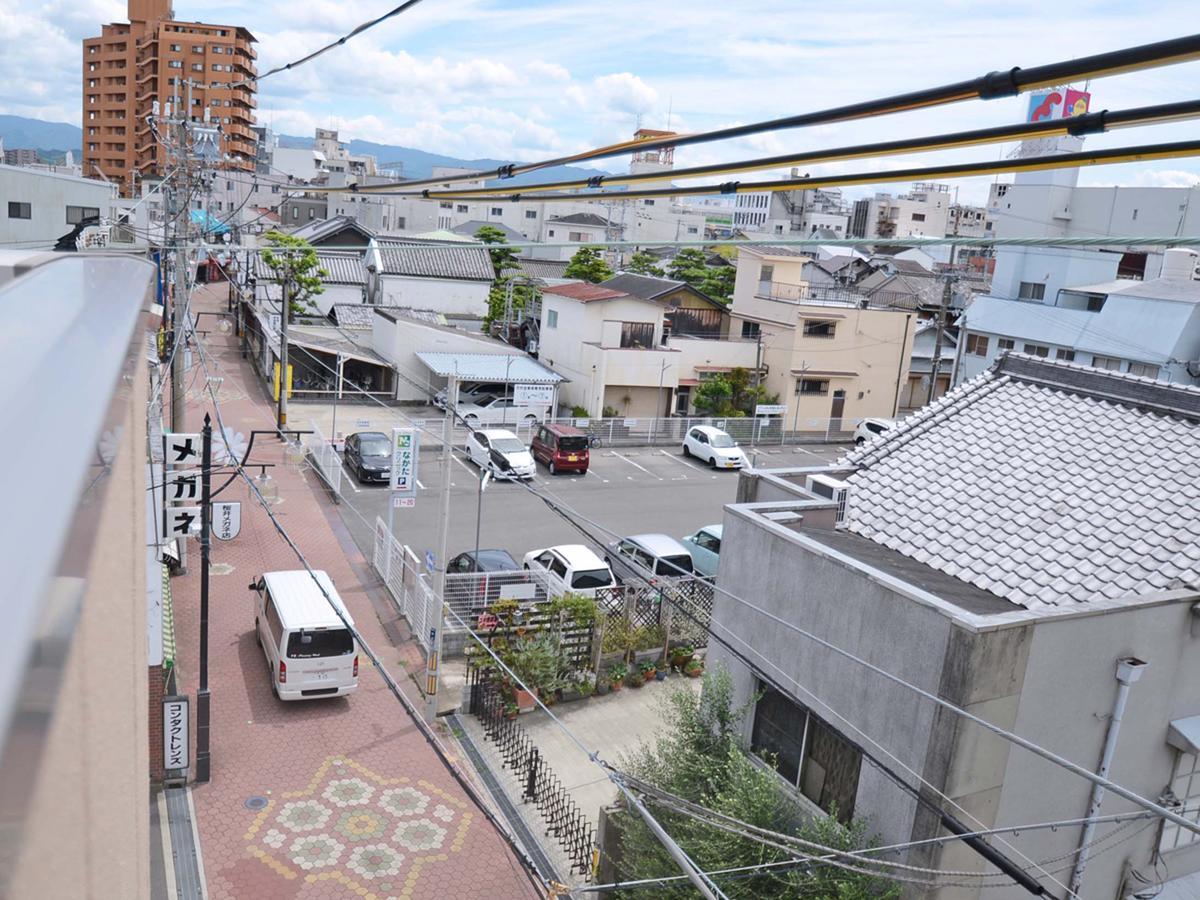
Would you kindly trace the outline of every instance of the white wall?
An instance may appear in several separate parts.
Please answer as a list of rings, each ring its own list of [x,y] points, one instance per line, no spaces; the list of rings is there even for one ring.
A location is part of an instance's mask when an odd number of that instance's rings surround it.
[[[1042,247],[1003,247],[998,250],[991,288],[991,295],[1008,299],[1017,299],[1021,281],[1045,284],[1044,298],[1051,302],[1060,289],[1108,282],[1115,279],[1120,256],[1112,253],[1101,253],[1095,250]]]
[[[22,167],[0,165],[0,225],[0,243],[33,246],[52,244],[76,226],[67,223],[66,210],[67,205],[97,208],[102,218],[111,217],[115,189],[106,182],[53,173]],[[9,218],[7,202],[30,203],[30,219]]]
[[[423,278],[385,273],[382,277],[382,306],[400,306],[423,310],[430,310],[450,315],[482,317],[486,314],[490,283],[449,279]]]

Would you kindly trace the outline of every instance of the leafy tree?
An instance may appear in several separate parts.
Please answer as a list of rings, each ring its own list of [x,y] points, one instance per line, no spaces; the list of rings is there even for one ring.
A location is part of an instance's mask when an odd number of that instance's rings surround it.
[[[289,299],[289,318],[310,312],[316,308],[311,298],[324,292],[323,278],[328,276],[328,272],[320,267],[316,250],[304,239],[273,230],[265,235],[269,247],[261,254],[265,263],[273,272],[272,282],[281,285],[287,280]]]
[[[869,845],[862,823],[841,824],[835,815],[811,817],[780,787],[777,777],[751,760],[742,749],[740,723],[750,707],[732,708],[733,685],[726,671],[709,669],[700,695],[686,688],[678,688],[667,697],[663,724],[656,740],[640,747],[623,762],[623,768],[636,778],[695,803],[750,824],[843,851],[861,849]],[[782,867],[719,883],[728,896],[737,900],[779,900],[806,897],[834,900],[897,900],[901,889],[886,879],[820,863],[792,868]],[[650,810],[682,848],[705,871],[786,861],[798,855],[714,827],[652,802]],[[624,811],[619,817],[623,880],[677,876],[679,869],[636,812]],[[662,900],[672,900],[695,897],[694,890],[687,882],[671,882],[637,894]]]
[[[697,387],[694,402],[697,411],[707,415],[726,417],[741,417],[753,415],[756,405],[778,403],[779,395],[769,395],[762,385],[754,386],[752,372],[740,367],[704,381]]]
[[[625,270],[630,273],[659,278],[665,277],[665,270],[657,264],[657,259],[650,253],[643,251],[636,251],[631,258]]]
[[[512,285],[512,303],[514,312],[527,308],[537,296],[537,289],[517,276],[517,254],[515,250],[506,246],[507,238],[503,231],[493,226],[485,225],[476,230],[475,237],[483,243],[491,246],[489,252],[494,272],[494,280],[488,296],[488,309],[484,319],[484,328],[489,330],[493,322],[503,320],[506,308],[509,285]]]
[[[574,254],[564,272],[564,277],[580,279],[592,283],[598,283],[611,277],[613,272],[603,257],[599,248],[582,247]]]
[[[707,272],[707,262],[704,252],[697,248],[685,248],[680,250],[668,267],[668,273],[671,278],[678,281],[683,281],[698,287],[703,282]]]
[[[704,278],[698,286],[699,290],[711,297],[727,304],[731,301],[733,293],[736,275],[736,269],[731,266],[710,267],[706,272]]]
[[[495,247],[489,250],[495,278],[500,279],[506,269],[513,269],[517,267],[517,254],[515,250],[509,247]],[[489,225],[485,225],[476,230],[475,237],[483,243],[489,245],[507,245],[507,237],[501,229]]]

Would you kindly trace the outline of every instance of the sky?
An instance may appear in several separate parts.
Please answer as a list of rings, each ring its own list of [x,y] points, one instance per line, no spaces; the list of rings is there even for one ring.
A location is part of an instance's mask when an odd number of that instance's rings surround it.
[[[818,4],[772,0],[604,0],[425,0],[416,7],[300,68],[261,81],[258,116],[280,133],[310,135],[315,127],[337,127],[343,140],[359,138],[467,158],[536,159],[625,139],[639,126],[694,131],[768,119],[970,78],[995,70],[1046,63],[1184,35],[1194,28],[1195,0],[1167,0],[1155,4],[1010,2],[983,4],[944,0]],[[125,20],[125,3],[108,0],[0,0],[0,112],[80,124],[80,39],[99,33],[99,23]],[[1025,118],[1025,96],[789,131],[677,150],[676,167],[1012,123]],[[395,5],[395,0],[257,0],[176,0],[176,18],[248,27],[258,39],[259,72],[297,58]],[[1120,109],[1195,98],[1200,61],[1092,82],[1092,109]],[[1086,169],[1079,183],[1178,187],[1200,182],[1200,158]],[[1006,146],[807,167],[813,175],[1001,158],[1014,147]],[[1115,147],[1197,138],[1200,121],[1089,136],[1086,148]],[[983,203],[992,178],[956,180],[962,202]],[[616,172],[626,164],[618,159],[596,164]],[[852,198],[876,190],[866,186],[845,191]],[[877,189],[897,192],[906,185],[882,184]]]

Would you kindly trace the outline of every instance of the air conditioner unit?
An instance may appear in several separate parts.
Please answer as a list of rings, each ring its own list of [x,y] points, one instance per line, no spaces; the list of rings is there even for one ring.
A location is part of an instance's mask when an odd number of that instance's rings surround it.
[[[846,509],[846,500],[850,485],[845,482],[826,475],[814,474],[808,476],[806,480],[806,490],[813,494],[833,501],[837,507],[836,520],[837,525],[844,524]]]

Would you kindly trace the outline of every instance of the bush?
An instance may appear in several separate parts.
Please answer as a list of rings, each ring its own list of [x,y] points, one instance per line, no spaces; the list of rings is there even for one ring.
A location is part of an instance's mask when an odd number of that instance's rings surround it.
[[[604,406],[602,412],[602,418],[615,418],[620,417],[620,413],[616,408],[609,406]]]
[[[579,405],[573,405],[571,411],[572,418],[588,418],[590,414],[587,408]]]

